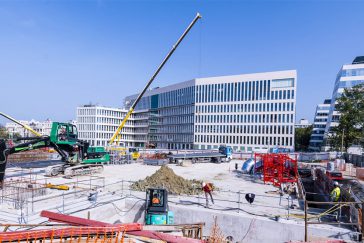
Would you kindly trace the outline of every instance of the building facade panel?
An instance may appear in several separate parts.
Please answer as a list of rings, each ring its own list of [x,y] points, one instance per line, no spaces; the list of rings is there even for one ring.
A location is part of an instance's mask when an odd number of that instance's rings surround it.
[[[195,79],[160,88],[149,90],[145,93],[136,107],[132,117],[122,132],[122,140],[128,145],[150,146],[167,149],[213,149],[222,144],[232,146],[234,150],[249,151],[256,149],[268,149],[276,146],[294,150],[294,131],[296,104],[296,85],[297,79],[296,70],[228,76]],[[78,121],[81,138],[88,140],[94,145],[105,146],[130,107],[139,95],[135,94],[125,98],[124,103],[125,109],[120,109],[100,107],[77,107],[77,113]],[[140,116],[140,123],[138,123],[138,116]]]
[[[123,109],[89,105],[84,105],[86,106],[77,107],[77,125],[80,139],[88,141],[93,146],[107,146],[109,141],[126,115],[128,110]],[[122,130],[120,138],[116,140],[120,146],[137,147],[144,147],[147,140],[148,126],[148,112],[142,110],[133,113]]]
[[[252,151],[256,149],[267,149],[278,146],[294,150],[294,131],[296,104],[296,71],[282,71],[280,72],[275,72],[241,75],[196,79],[195,122],[194,129],[195,133],[194,140],[194,147],[200,149],[211,149],[216,148],[221,144],[225,144],[231,146],[236,150],[245,151]]]
[[[362,57],[358,57],[351,63],[353,64],[343,65],[339,71],[336,77],[335,83],[332,95],[330,107],[324,134],[324,143],[325,145],[324,150],[330,149],[330,142],[328,139],[330,136],[332,128],[338,126],[340,117],[340,113],[335,109],[335,105],[337,104],[337,100],[343,93],[345,89],[349,89],[356,85],[364,83],[364,61],[355,61],[358,60],[362,60]]]
[[[324,135],[328,117],[329,111],[330,111],[331,99],[325,99],[323,103],[317,105],[315,113],[313,127],[310,139],[309,146],[309,150],[318,152],[321,151],[321,147],[324,139]]]

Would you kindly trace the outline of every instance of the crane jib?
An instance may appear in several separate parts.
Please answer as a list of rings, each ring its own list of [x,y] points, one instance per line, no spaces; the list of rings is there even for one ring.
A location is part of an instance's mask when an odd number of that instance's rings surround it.
[[[202,16],[198,13],[197,13],[195,17],[192,21],[187,28],[172,47],[172,48],[154,73],[142,91],[138,96],[131,106],[129,111],[125,117],[112,137],[109,142],[110,146],[114,141],[117,136],[121,131],[131,114],[142,97],[163,67],[167,62],[184,38],[188,33],[194,25]]]

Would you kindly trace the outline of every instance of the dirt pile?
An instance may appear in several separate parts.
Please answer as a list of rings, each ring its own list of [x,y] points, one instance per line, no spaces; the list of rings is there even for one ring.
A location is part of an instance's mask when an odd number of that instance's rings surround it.
[[[132,190],[144,191],[148,188],[166,188],[170,194],[177,194],[179,195],[182,194],[193,195],[201,193],[201,185],[202,181],[196,180],[189,180],[175,174],[173,170],[167,166],[163,166],[152,175],[147,177],[143,180],[137,181],[131,185]]]

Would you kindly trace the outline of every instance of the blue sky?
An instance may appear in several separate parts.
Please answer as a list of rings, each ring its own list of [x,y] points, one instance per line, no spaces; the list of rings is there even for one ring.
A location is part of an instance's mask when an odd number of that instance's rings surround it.
[[[85,1],[0,1],[0,71],[1,95],[0,110],[19,119],[34,119],[42,120],[49,118],[60,121],[74,119],[76,107],[90,102],[106,106],[121,107],[123,97],[140,91],[173,44],[198,11],[203,15],[202,21],[196,25],[154,82],[153,86],[162,86],[199,77],[217,76],[291,69],[298,69],[297,119],[306,118],[312,120],[316,104],[331,96],[334,80],[341,65],[351,62],[356,55],[364,55],[364,29],[362,20],[364,1],[101,1]]]

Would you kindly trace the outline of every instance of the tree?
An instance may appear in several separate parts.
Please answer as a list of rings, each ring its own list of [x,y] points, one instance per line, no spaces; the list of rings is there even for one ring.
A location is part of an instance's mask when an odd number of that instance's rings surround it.
[[[309,146],[309,143],[312,131],[313,126],[308,126],[310,127],[302,128],[296,128],[295,131],[295,151],[307,151]]]
[[[355,86],[350,89],[345,89],[343,93],[337,100],[335,107],[336,110],[340,113],[339,124],[338,126],[332,128],[330,138],[330,144],[334,149],[339,150],[343,144],[345,151],[352,145],[364,145],[364,84],[360,84]]]
[[[7,139],[8,138],[8,134],[5,127],[1,125],[0,126],[0,139]]]

